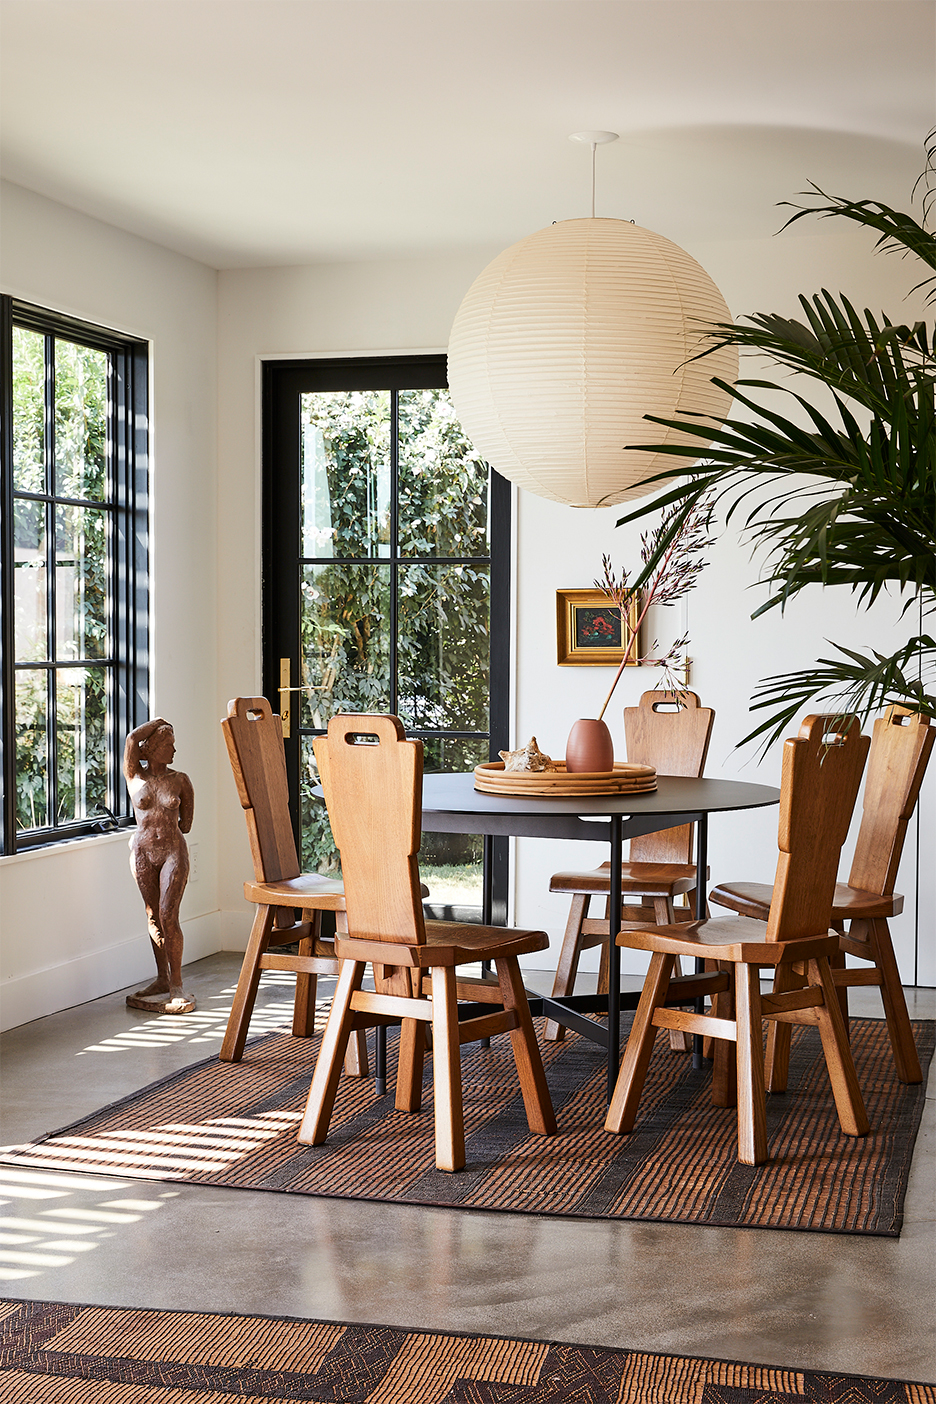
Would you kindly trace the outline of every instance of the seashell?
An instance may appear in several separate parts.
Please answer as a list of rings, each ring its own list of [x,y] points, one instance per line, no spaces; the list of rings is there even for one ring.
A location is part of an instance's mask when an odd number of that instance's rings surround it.
[[[549,756],[540,750],[534,735],[524,747],[511,751],[500,751],[499,756],[504,762],[504,772],[541,772],[555,768],[555,764]]]

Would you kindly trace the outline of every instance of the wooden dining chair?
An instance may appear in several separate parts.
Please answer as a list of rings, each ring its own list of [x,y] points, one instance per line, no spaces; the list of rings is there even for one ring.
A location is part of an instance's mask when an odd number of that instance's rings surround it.
[[[296,982],[292,1031],[297,1038],[313,1035],[318,975],[338,976],[339,968],[333,940],[321,937],[322,912],[335,912],[336,925],[343,925],[345,902],[342,883],[317,874],[301,873],[290,816],[281,720],[264,697],[238,697],[228,703],[228,714],[221,723],[239,798],[245,814],[254,868],[254,881],[244,883],[245,898],[257,906],[220,1055],[225,1062],[241,1060],[262,970],[295,972]],[[352,1041],[346,1067],[351,1074],[367,1076],[367,1049],[363,1032]],[[298,953],[270,953],[270,948],[298,942]],[[295,921],[295,910],[301,911],[301,920]]]
[[[767,923],[742,915],[666,926],[626,926],[616,937],[619,945],[652,953],[650,964],[605,1124],[607,1130],[623,1134],[633,1130],[657,1028],[676,1029],[714,1039],[713,1101],[722,1107],[737,1104],[739,1161],[754,1165],[768,1160],[762,1020],[817,1025],[843,1133],[862,1137],[869,1128],[829,962],[838,950],[838,935],[829,929],[836,870],[856,798],[869,743],[855,719],[810,715],[783,748],[778,863]],[[719,969],[678,980],[687,998],[718,995],[717,1011],[704,1014],[666,1007],[676,955],[716,961]],[[781,982],[781,992],[761,996],[759,974],[761,966],[801,974],[801,989]],[[734,1064],[725,1055],[735,1043]]]
[[[417,857],[421,839],[423,742],[408,739],[398,718],[388,715],[344,715],[331,718],[326,735],[313,743],[345,885],[347,933],[335,936],[341,969],[298,1139],[314,1146],[325,1141],[334,1104],[344,1050],[353,1031],[402,1019],[395,1106],[402,1112],[420,1108],[426,1027],[431,1025],[434,1084],[436,1165],[453,1172],[466,1164],[459,1045],[509,1031],[530,1131],[550,1135],[557,1128],[517,957],[547,948],[546,932],[424,920]],[[497,979],[462,980],[455,975],[459,964],[493,961]],[[459,1022],[458,995],[498,1008]],[[375,991],[361,989],[367,964],[372,965]]]
[[[697,870],[693,861],[694,825],[687,824],[630,839],[629,860],[622,866],[622,920],[653,921],[663,925],[693,918]],[[659,774],[698,777],[703,774],[715,713],[701,705],[697,694],[689,692],[646,691],[636,706],[623,711],[627,761],[653,765]],[[573,992],[581,951],[602,946],[597,993],[607,993],[610,928],[608,905],[610,863],[605,862],[597,870],[555,873],[550,880],[550,892],[571,894],[571,902],[551,997],[560,998]],[[566,1036],[563,1026],[552,1020],[546,1022],[544,1038],[561,1041]],[[605,909],[603,918],[588,917],[589,904],[594,896],[603,897]],[[678,1050],[688,1047],[685,1037],[673,1030],[670,1046]]]
[[[848,882],[835,884],[831,923],[839,932],[839,951],[833,963],[833,976],[847,1024],[849,987],[875,985],[880,989],[898,1079],[905,1083],[921,1083],[922,1074],[887,920],[903,911],[904,899],[894,889],[906,834],[936,737],[929,718],[897,705],[889,707],[873,725],[860,827]],[[712,890],[710,901],[756,919],[766,920],[773,893],[768,884],[730,883]],[[777,1024],[769,1033],[766,1083],[770,1091],[782,1091],[787,1081],[789,1030]],[[847,954],[870,963],[870,968],[845,968]]]

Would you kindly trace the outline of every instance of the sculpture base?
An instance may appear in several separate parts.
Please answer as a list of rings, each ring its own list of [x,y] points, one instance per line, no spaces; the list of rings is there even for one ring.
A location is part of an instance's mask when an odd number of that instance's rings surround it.
[[[166,992],[147,995],[137,994],[126,996],[126,1007],[157,1014],[186,1014],[196,1010],[196,999],[185,993],[174,996]]]

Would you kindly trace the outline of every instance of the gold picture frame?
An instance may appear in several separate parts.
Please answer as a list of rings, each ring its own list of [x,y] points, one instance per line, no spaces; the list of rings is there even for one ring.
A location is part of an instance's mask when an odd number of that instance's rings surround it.
[[[618,666],[624,657],[620,612],[603,591],[594,589],[556,590],[557,619],[557,661],[560,666]],[[634,599],[629,608],[629,624],[636,630],[638,620],[638,602]],[[638,644],[628,662],[628,666],[636,665],[641,652]]]

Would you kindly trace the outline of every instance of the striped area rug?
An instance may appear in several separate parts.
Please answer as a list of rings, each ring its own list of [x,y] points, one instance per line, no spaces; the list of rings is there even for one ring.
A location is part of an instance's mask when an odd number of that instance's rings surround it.
[[[636,1129],[624,1138],[605,1132],[605,1066],[598,1046],[573,1038],[543,1047],[560,1132],[549,1139],[528,1134],[507,1035],[463,1053],[468,1165],[456,1175],[438,1172],[434,1162],[430,1058],[422,1112],[395,1112],[391,1093],[378,1099],[370,1081],[343,1077],[327,1144],[313,1148],[296,1141],[319,1041],[276,1032],[249,1045],[241,1064],[223,1064],[215,1058],[188,1067],[36,1144],[6,1149],[5,1164],[315,1195],[543,1214],[884,1235],[899,1235],[908,1171],[924,1099],[923,1086],[907,1087],[896,1080],[883,1021],[853,1020],[852,1046],[873,1132],[866,1139],[849,1138],[840,1132],[816,1029],[794,1028],[789,1093],[767,1099],[771,1163],[755,1168],[736,1163],[736,1113],[710,1105],[710,1073],[692,1070],[690,1057],[670,1052],[664,1033],[658,1037]],[[928,1020],[914,1027],[924,1067],[932,1056],[935,1025]],[[395,1039],[390,1040],[388,1072],[393,1087]]]
[[[936,1387],[931,1385],[569,1344],[294,1319],[84,1306],[57,1303],[1,1301],[0,1306],[0,1396],[10,1404],[227,1404],[233,1398],[258,1404],[305,1399],[336,1404],[583,1404],[844,1404],[936,1404]]]

